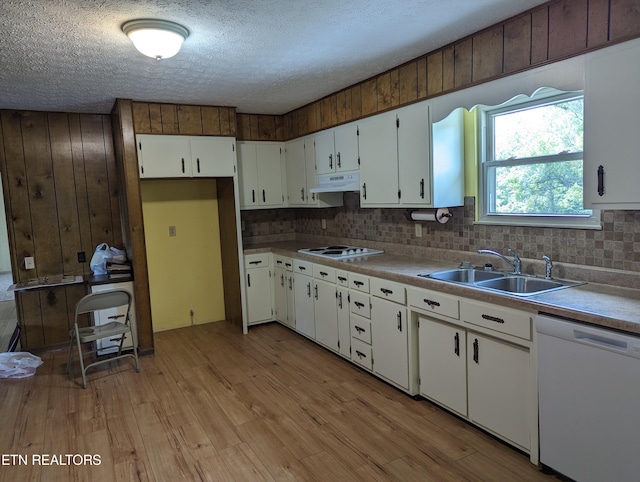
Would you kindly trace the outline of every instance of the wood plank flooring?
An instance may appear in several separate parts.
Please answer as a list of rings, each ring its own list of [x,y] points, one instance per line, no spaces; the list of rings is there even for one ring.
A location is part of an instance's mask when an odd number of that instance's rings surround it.
[[[426,401],[411,398],[284,327],[274,323],[251,328],[247,336],[227,321],[163,332],[155,334],[156,355],[140,359],[141,371],[136,373],[129,358],[90,370],[87,390],[65,375],[66,350],[42,353],[44,363],[33,377],[20,380],[0,380],[0,415],[4,425],[0,433],[0,481],[68,481],[72,480],[111,481],[263,481],[286,480],[317,481],[518,481],[557,480],[541,472],[523,455]],[[101,465],[75,464],[80,458],[66,460],[66,454],[97,455]],[[67,465],[34,463],[33,455],[56,456]],[[25,456],[27,464],[6,457]]]

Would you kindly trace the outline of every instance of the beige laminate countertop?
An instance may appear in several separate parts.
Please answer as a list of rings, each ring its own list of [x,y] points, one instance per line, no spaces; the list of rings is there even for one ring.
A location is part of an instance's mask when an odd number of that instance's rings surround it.
[[[600,326],[624,331],[640,335],[640,290],[594,283],[590,283],[537,295],[524,297],[499,293],[454,283],[418,277],[422,273],[429,273],[457,267],[459,263],[449,261],[429,259],[391,254],[372,255],[342,260],[333,260],[296,252],[300,249],[308,248],[310,244],[297,241],[288,241],[253,245],[245,247],[244,254],[271,252],[337,268],[395,281],[409,285],[518,309],[555,315]]]

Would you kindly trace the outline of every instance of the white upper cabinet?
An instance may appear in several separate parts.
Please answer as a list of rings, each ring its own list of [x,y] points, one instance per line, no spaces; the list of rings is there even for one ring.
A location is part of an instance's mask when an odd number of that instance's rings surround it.
[[[360,199],[361,207],[393,206],[399,204],[398,192],[399,188],[397,134],[396,117],[395,112],[388,112],[364,119],[359,125],[360,133],[359,139],[361,184]]]
[[[285,142],[285,155],[287,199],[287,206],[328,207],[343,206],[343,193],[310,193],[309,190],[317,185],[316,166],[316,152],[314,144],[314,136],[309,136]]]
[[[358,146],[358,124],[354,122],[320,132],[315,137],[315,149],[317,174],[327,174],[335,172],[339,172],[354,171],[359,169]]]
[[[361,182],[361,207],[447,207],[464,205],[464,129],[462,108],[457,110],[438,123],[430,123],[429,105],[423,101],[397,110],[377,115],[359,122],[359,143]]]
[[[141,134],[136,137],[141,178],[169,178],[192,177],[222,177],[235,176],[235,138],[229,137],[154,135]]]
[[[307,185],[305,151],[308,147],[313,151],[313,138],[300,138],[290,141],[285,144],[285,158],[288,206],[306,206],[308,192]]]
[[[227,137],[190,137],[190,144],[192,172],[193,177],[231,177],[235,175],[235,138]]]
[[[240,209],[248,209],[282,207],[285,203],[283,185],[283,144],[276,142],[261,142],[243,141],[238,143],[238,161],[240,192]]]
[[[640,191],[637,186],[638,165],[640,161],[640,138],[637,128],[639,100],[638,87],[640,83],[640,38],[615,46],[600,50],[589,55],[586,62],[584,109],[584,208],[605,209],[640,209]]]
[[[430,137],[429,109],[426,103],[423,102],[402,108],[397,111],[398,126],[397,135],[400,200],[401,205],[409,205],[426,206],[431,204],[432,198],[431,186]]]
[[[359,135],[358,124],[354,122],[334,128],[334,133],[336,160],[336,172],[354,171],[359,169]]]

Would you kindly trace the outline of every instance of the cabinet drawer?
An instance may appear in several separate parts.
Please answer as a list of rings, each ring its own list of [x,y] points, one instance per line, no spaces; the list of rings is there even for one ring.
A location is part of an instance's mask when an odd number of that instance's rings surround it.
[[[370,300],[368,295],[352,291],[350,293],[350,308],[351,312],[367,318],[371,318],[370,305]]]
[[[262,267],[269,267],[270,263],[271,253],[261,253],[259,254],[252,254],[244,256],[245,269],[257,268]]]
[[[351,317],[350,323],[351,331],[351,336],[366,343],[371,344],[371,322],[364,318],[356,315]]]
[[[351,360],[369,370],[372,370],[372,347],[357,339],[351,339]]]
[[[274,265],[276,268],[280,268],[284,269],[288,271],[292,271],[293,267],[292,259],[288,257],[280,255],[275,255],[273,256],[274,260]]]
[[[293,261],[293,271],[304,274],[308,276],[313,276],[313,263],[306,261],[295,259]]]
[[[498,332],[511,335],[528,340],[532,338],[532,319],[533,315],[529,313],[496,306],[491,304],[466,300],[462,300],[460,310],[462,319],[466,323],[484,327]]]
[[[369,277],[361,275],[350,272],[348,277],[349,279],[349,287],[352,289],[364,292],[369,294]]]
[[[408,290],[408,299],[409,305],[420,309],[426,312],[436,313],[442,315],[455,319],[460,319],[459,299],[451,296],[432,291],[412,288]]]
[[[348,288],[349,282],[348,278],[349,274],[347,271],[340,270],[336,270],[336,281],[338,285],[343,286],[347,286]]]
[[[405,305],[406,305],[405,287],[401,284],[386,280],[375,278],[371,278],[370,282],[371,294],[374,296]]]
[[[321,265],[314,264],[313,269],[313,277],[315,278],[322,279],[328,282],[332,283],[336,283],[336,270],[333,268],[331,268]]]

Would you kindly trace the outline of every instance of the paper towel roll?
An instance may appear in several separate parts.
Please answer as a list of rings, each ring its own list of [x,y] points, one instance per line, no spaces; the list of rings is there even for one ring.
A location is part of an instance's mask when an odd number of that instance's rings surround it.
[[[415,221],[436,221],[442,224],[446,223],[452,216],[447,208],[442,208],[432,212],[426,211],[415,211],[411,212],[411,219]]]

